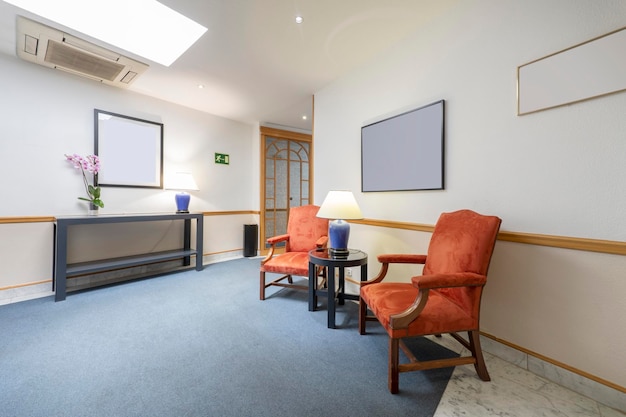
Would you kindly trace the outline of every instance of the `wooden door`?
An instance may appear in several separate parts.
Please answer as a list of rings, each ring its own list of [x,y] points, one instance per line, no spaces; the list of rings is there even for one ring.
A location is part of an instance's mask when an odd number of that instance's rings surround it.
[[[261,126],[261,225],[260,230],[261,254],[267,249],[265,242],[267,238],[286,233],[289,210],[292,207],[311,204],[312,200],[312,140],[311,135],[274,129]]]

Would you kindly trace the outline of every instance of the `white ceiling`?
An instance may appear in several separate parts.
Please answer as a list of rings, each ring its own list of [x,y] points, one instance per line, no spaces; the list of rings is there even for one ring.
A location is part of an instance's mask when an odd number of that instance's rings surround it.
[[[216,115],[244,122],[278,125],[311,131],[312,95],[329,83],[359,65],[371,59],[382,50],[404,37],[435,16],[458,4],[462,0],[159,0],[164,4],[208,28],[207,32],[169,68],[149,61],[150,68],[130,86],[131,90]],[[20,14],[93,41],[88,37],[21,10],[0,0],[0,53],[15,55],[15,15]],[[302,15],[305,21],[299,25],[295,23],[295,15]],[[308,119],[302,121],[302,115],[307,115]],[[133,58],[139,57],[120,51]]]

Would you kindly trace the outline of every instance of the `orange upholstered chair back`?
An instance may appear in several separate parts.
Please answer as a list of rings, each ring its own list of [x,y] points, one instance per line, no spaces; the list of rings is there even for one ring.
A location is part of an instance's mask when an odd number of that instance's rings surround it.
[[[304,206],[294,207],[290,209],[287,231],[289,239],[286,245],[286,252],[307,252],[316,248],[316,243],[320,237],[328,235],[328,219],[317,218],[316,215],[319,210],[319,206],[313,205],[306,205]]]
[[[441,214],[431,238],[423,271],[423,275],[470,272],[486,276],[501,221],[498,217],[481,215],[470,210],[460,210],[455,212]],[[437,290],[448,297],[453,299],[475,317],[477,318],[482,287],[462,287],[460,288],[449,288]]]

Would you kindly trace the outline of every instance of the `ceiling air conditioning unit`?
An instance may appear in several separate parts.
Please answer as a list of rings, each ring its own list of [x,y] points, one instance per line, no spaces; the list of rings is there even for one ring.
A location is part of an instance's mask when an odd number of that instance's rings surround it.
[[[110,85],[124,88],[131,84],[137,77],[147,69],[148,65],[129,58],[53,28],[17,15],[17,55],[22,59],[45,66],[62,70]]]

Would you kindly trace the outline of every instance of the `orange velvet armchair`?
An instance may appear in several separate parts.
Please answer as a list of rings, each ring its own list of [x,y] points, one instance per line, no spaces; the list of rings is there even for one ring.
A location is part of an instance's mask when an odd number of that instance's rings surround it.
[[[462,210],[450,213],[443,213],[435,226],[426,255],[408,254],[385,254],[377,256],[382,265],[378,276],[369,281],[362,283],[360,291],[359,332],[365,334],[367,320],[378,320],[389,335],[388,388],[393,395],[399,391],[399,373],[468,364],[474,365],[479,377],[487,382],[490,378],[482,354],[479,337],[480,302],[492,254],[501,222],[498,217],[481,215],[469,210]],[[418,361],[406,347],[403,338],[431,335],[439,336],[448,333],[470,351],[471,356],[427,361]],[[411,283],[381,282],[392,263],[423,264],[422,276],[411,277]],[[405,352],[409,362],[400,364],[399,347]],[[467,339],[460,336],[458,332],[467,332]]]
[[[308,277],[308,252],[313,249],[326,247],[328,239],[328,219],[317,218],[316,215],[320,207],[313,204],[291,208],[289,213],[287,233],[267,239],[270,249],[268,255],[261,261],[260,274],[260,299],[264,301],[266,287],[276,286],[308,291],[308,285],[293,284],[292,275]],[[285,242],[285,252],[278,255],[274,253],[279,242]],[[278,278],[266,283],[266,273],[283,274]],[[321,268],[318,273],[322,272]]]

